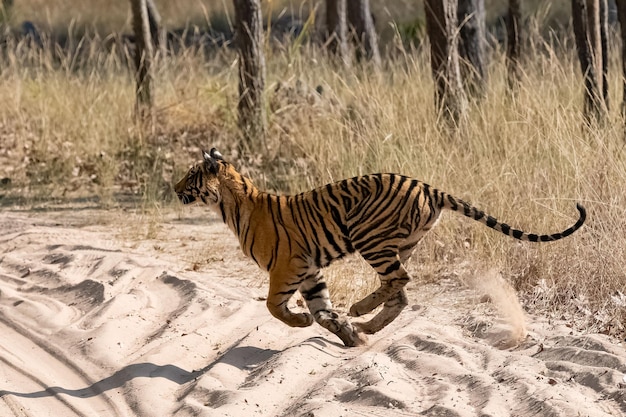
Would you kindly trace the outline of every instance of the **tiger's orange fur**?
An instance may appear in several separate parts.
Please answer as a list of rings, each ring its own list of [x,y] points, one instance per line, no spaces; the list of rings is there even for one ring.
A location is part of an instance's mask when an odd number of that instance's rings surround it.
[[[178,196],[185,205],[199,200],[213,208],[238,238],[243,252],[271,274],[267,307],[274,316],[292,327],[309,326],[315,321],[339,337],[347,347],[364,343],[361,332],[370,334],[377,332],[396,318],[408,302],[404,287],[410,278],[404,266],[418,242],[436,223],[443,209],[457,211],[493,229],[516,239],[535,242],[554,241],[570,235],[583,225],[587,213],[581,205],[577,205],[580,216],[573,226],[561,232],[544,235],[531,234],[512,228],[468,204],[415,179],[395,174],[374,174],[347,179],[293,196],[278,196],[258,190],[249,179],[242,175],[213,148],[210,153],[203,152],[204,161],[195,165],[174,188]],[[333,261],[353,252],[358,252],[380,274],[381,286],[349,309],[350,316],[360,316],[369,313],[382,304],[383,308],[370,321],[353,324],[333,310],[326,284],[321,270]],[[310,313],[293,313],[286,304],[297,290],[303,295]]]

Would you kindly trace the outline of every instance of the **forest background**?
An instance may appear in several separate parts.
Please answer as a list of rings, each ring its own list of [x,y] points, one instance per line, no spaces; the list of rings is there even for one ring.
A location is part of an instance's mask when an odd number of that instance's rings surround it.
[[[467,121],[454,135],[439,125],[434,96],[422,2],[394,1],[371,3],[380,40],[383,66],[379,72],[366,63],[343,68],[330,60],[317,35],[323,23],[317,2],[262,2],[265,27],[267,134],[252,152],[241,154],[237,121],[237,54],[229,41],[233,28],[233,5],[220,1],[155,1],[166,29],[181,39],[173,52],[156,63],[154,71],[155,121],[149,128],[136,122],[130,6],[126,1],[16,1],[4,18],[4,40],[0,68],[0,206],[43,209],[62,204],[90,204],[112,210],[131,207],[145,214],[149,226],[137,233],[151,236],[165,211],[179,209],[171,186],[206,147],[215,146],[263,188],[291,194],[338,179],[371,172],[390,171],[414,176],[474,204],[507,223],[531,232],[548,233],[564,229],[576,219],[575,202],[580,202],[589,210],[586,228],[558,244],[522,245],[485,230],[460,217],[446,217],[438,230],[425,240],[414,261],[418,279],[428,282],[444,276],[462,276],[475,269],[496,267],[521,295],[526,309],[570,317],[577,327],[623,336],[626,313],[624,246],[626,170],[624,151],[624,123],[620,108],[622,83],[618,27],[611,25],[609,49],[609,113],[606,123],[587,127],[582,118],[583,84],[572,31],[570,2],[524,2],[523,76],[515,94],[509,94],[503,37],[506,3],[486,0],[488,87],[482,100],[470,102]],[[337,291],[350,285],[347,280],[336,284]],[[295,19],[303,30],[291,31]]]

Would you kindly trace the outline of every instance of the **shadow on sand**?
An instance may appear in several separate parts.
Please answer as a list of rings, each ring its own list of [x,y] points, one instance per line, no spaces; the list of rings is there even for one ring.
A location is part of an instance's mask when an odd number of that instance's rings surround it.
[[[242,369],[252,367],[268,359],[279,351],[246,346],[230,348],[209,364],[200,370],[188,371],[174,365],[158,365],[151,363],[137,363],[128,365],[109,376],[86,387],[77,389],[70,389],[58,386],[46,387],[44,383],[34,376],[30,376],[31,380],[42,385],[43,390],[32,392],[19,392],[8,390],[0,390],[0,398],[9,395],[26,398],[41,398],[64,394],[79,398],[87,398],[99,395],[109,390],[121,387],[131,380],[138,378],[164,378],[177,384],[182,385],[195,380],[210,370],[219,363],[224,363]],[[2,361],[7,365],[21,373],[22,371],[13,365]]]

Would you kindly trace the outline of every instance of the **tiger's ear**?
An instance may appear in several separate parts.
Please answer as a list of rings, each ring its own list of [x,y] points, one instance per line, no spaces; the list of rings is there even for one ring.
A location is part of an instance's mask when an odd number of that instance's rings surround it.
[[[218,160],[223,160],[223,157],[221,153],[214,147],[210,150],[210,156],[215,159]]]
[[[219,165],[217,161],[218,158],[213,157],[211,154],[213,154],[215,149],[214,147],[208,154],[205,150],[202,151],[204,162],[205,168],[206,168],[208,172],[215,174],[217,173],[219,169]],[[219,152],[215,151],[216,152],[219,154]]]

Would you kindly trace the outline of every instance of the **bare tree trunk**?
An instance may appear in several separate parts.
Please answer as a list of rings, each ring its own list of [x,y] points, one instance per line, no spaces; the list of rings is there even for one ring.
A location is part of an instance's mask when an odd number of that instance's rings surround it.
[[[601,77],[601,69],[603,68],[602,59],[602,48],[600,22],[600,0],[586,0],[587,10],[587,20],[588,24],[587,29],[588,41],[590,45],[591,55],[594,68],[598,77],[598,85],[600,86],[599,91],[602,91],[601,84],[602,84]]]
[[[378,41],[375,29],[373,17],[370,11],[369,0],[347,0],[347,14],[351,32],[357,44],[357,60],[362,60],[364,56],[377,67],[381,67],[381,59],[378,45]]]
[[[151,90],[153,47],[146,0],[131,0],[131,6],[133,18],[133,28],[135,36],[135,42],[136,48],[135,52],[136,86],[136,116],[143,120],[146,116],[150,115],[153,102]]]
[[[599,0],[600,10],[599,8],[600,34],[601,57],[602,63],[602,94],[604,101],[605,108],[608,113],[609,107],[608,76],[608,0]]]
[[[436,85],[435,92],[435,101],[437,109],[447,122],[454,127],[459,126],[467,111],[467,99],[463,90],[460,73],[458,51],[458,41],[456,36],[457,8],[456,0],[425,0],[425,10],[427,29],[431,47],[431,66],[434,80]]]
[[[620,24],[620,28],[622,43],[622,88],[623,92],[622,105],[621,110],[623,119],[626,121],[626,0],[617,0],[616,3],[617,5],[618,17]]]
[[[606,117],[606,107],[604,103],[601,71],[603,67],[602,61],[601,42],[599,23],[599,0],[572,0],[573,25],[580,64],[584,79],[585,90],[584,109],[585,120],[588,124],[594,119],[597,123]]]
[[[507,19],[507,53],[506,57],[507,65],[508,89],[515,90],[521,80],[521,65],[520,61],[521,51],[520,40],[521,18],[521,4],[520,0],[509,0],[509,7]]]
[[[251,149],[260,140],[264,140],[266,119],[264,99],[265,77],[265,59],[263,51],[263,32],[260,0],[234,0],[236,25],[236,41],[239,54],[239,101],[238,105],[239,125],[243,135],[245,148]]]
[[[349,62],[347,38],[346,0],[326,0],[327,41],[329,50],[340,59],[344,66],[349,66]]]
[[[459,48],[460,60],[460,68],[463,82],[470,95],[478,98],[484,96],[486,90],[487,80],[487,75],[485,59],[485,17],[484,0],[458,0],[458,8],[457,13],[460,30]]]
[[[151,36],[155,49],[163,51],[166,46],[165,41],[166,34],[162,27],[162,20],[160,15],[153,0],[146,0],[147,9],[148,13],[148,18]]]

